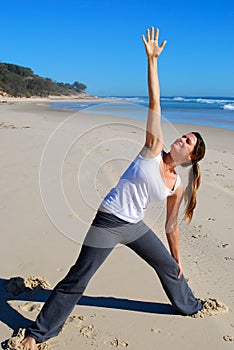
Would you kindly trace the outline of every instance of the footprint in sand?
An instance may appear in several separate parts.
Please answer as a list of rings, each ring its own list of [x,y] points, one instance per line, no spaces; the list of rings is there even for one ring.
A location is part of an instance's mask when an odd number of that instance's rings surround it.
[[[127,347],[128,345],[128,343],[121,341],[118,339],[116,338],[110,342],[110,345],[115,347],[118,348],[120,347],[118,346]]]
[[[208,217],[210,218],[206,219],[211,222],[214,222],[215,220],[215,218]]]
[[[14,126],[16,125],[10,124],[5,124],[5,122],[0,122],[0,128],[3,129],[19,129],[19,127]],[[21,129],[28,129],[32,127],[27,125],[26,126],[22,126]]]
[[[113,335],[109,334],[110,335],[105,335],[105,339],[106,338],[103,343],[115,348],[119,349],[123,347],[125,348],[129,346],[129,342],[128,344],[127,342],[122,340],[118,337],[114,336],[113,338]]]
[[[199,234],[194,234],[193,233],[192,238],[198,239],[199,238],[207,238],[207,234],[203,235]]]
[[[93,346],[93,345],[98,347],[102,343],[106,344],[112,347],[118,348],[119,349],[123,347],[127,347],[129,344],[125,341],[122,340],[118,337],[112,334],[108,334],[102,330],[96,328],[94,323],[89,323],[89,319],[97,317],[97,316],[98,315],[95,314],[88,316],[82,316],[84,315],[77,316],[73,315],[69,316],[66,322],[65,323],[65,327],[70,327],[70,325],[72,325],[78,328],[80,336],[88,340],[89,344]]]
[[[5,129],[9,129],[7,128],[13,129],[17,129],[17,127],[15,125],[11,124],[7,125],[7,124],[4,123],[6,122],[1,122],[0,124],[0,128]]]
[[[72,315],[68,317],[65,323],[65,325],[69,325],[71,323],[78,322],[78,324],[82,322],[86,321],[86,319],[83,315],[79,316]]]
[[[80,334],[85,337],[91,339],[89,338],[96,339],[97,332],[96,331],[93,324],[91,324],[89,325],[80,327]]]
[[[229,184],[227,185],[225,185],[224,188],[233,188],[233,185]]]
[[[227,248],[229,245],[229,243],[221,243],[216,247],[223,248]]]
[[[158,334],[162,333],[161,332],[161,330],[159,329],[155,329],[151,328],[151,332]]]
[[[31,312],[35,311],[39,312],[41,310],[42,306],[40,303],[31,302],[27,302],[27,303],[19,305],[18,308],[23,311],[26,311]]]
[[[234,337],[230,335],[225,335],[224,337],[223,335],[223,340],[229,342],[234,342]]]
[[[225,256],[224,259],[228,261],[234,261],[234,258],[227,256]]]

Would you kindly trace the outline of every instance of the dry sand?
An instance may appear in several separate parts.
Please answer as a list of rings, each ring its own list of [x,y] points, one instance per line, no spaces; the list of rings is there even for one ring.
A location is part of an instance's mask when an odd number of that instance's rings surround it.
[[[193,318],[176,315],[171,307],[153,270],[126,247],[120,246],[114,250],[88,285],[80,305],[76,306],[59,336],[50,340],[44,347],[54,349],[115,349],[152,350],[156,348],[196,350],[202,347],[208,349],[232,349],[234,337],[233,298],[234,289],[233,278],[234,248],[233,219],[234,191],[233,175],[234,167],[234,135],[232,131],[205,127],[177,125],[174,130],[171,126],[167,132],[168,142],[173,141],[175,134],[193,130],[199,130],[207,141],[207,155],[201,164],[202,174],[202,184],[198,196],[198,206],[191,224],[180,222],[181,238],[181,251],[184,273],[197,297],[207,299],[206,304],[211,316]],[[74,112],[50,110],[43,101],[26,103],[21,101],[0,104],[0,150],[2,171],[0,180],[1,200],[1,227],[2,243],[0,249],[0,261],[2,269],[0,284],[0,334],[2,342],[33,321],[51,289],[39,289],[53,287],[66,273],[76,259],[80,249],[80,242],[94,216],[100,200],[109,188],[113,185],[129,162],[138,152],[144,140],[144,122],[120,119],[111,116],[86,114],[73,121],[72,129],[81,137],[71,147],[64,160],[62,176],[64,192],[73,212],[60,214],[81,227],[75,238],[74,233],[62,234],[57,224],[49,218],[42,201],[39,183],[40,163],[44,148],[55,129]],[[165,212],[161,206],[151,206],[144,220],[152,226],[162,240],[166,243],[163,226]],[[7,289],[6,283],[13,277],[20,277],[9,284]],[[15,282],[21,290],[14,290]],[[229,308],[224,310],[221,304],[225,304]],[[66,126],[61,130],[66,134]],[[80,188],[77,179],[79,173],[79,180]]]

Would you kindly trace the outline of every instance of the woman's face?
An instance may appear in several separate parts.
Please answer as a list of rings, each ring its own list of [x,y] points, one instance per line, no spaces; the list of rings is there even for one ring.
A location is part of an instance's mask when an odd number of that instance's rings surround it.
[[[191,155],[193,151],[197,141],[197,137],[192,133],[190,133],[184,135],[176,140],[175,141],[171,146],[171,148],[170,153],[174,161],[181,164],[183,163],[191,160]]]

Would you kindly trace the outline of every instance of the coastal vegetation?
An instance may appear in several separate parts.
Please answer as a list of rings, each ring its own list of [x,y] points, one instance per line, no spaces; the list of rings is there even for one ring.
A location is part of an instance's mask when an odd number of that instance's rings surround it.
[[[65,96],[78,95],[86,90],[87,86],[82,83],[76,81],[72,84],[60,82],[56,82],[49,78],[44,78],[37,75],[29,68],[13,64],[5,63],[0,62],[0,94],[6,94],[15,97],[30,97],[34,96],[47,97],[50,95],[57,96]]]

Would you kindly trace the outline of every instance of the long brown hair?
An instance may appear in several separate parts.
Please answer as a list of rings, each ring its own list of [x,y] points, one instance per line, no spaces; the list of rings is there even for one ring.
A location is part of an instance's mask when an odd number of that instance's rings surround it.
[[[204,157],[205,153],[205,145],[204,141],[201,136],[200,133],[196,132],[191,132],[196,136],[197,140],[196,144],[192,153],[192,166],[189,172],[188,180],[188,184],[185,190],[185,197],[186,207],[184,215],[184,220],[188,219],[189,224],[190,223],[192,219],[194,210],[196,206],[197,202],[196,197],[196,193],[200,185],[201,181],[201,175],[200,168],[198,162]]]

